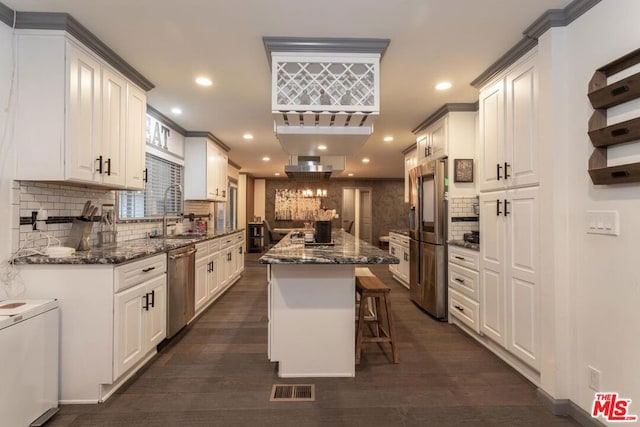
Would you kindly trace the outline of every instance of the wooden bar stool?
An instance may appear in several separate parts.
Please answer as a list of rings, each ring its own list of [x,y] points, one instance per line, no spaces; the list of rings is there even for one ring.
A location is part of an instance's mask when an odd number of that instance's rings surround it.
[[[380,279],[375,276],[356,276],[356,292],[359,294],[361,303],[371,297],[375,301],[376,311],[376,317],[371,319],[365,318],[366,304],[360,304],[356,334],[356,349],[355,362],[359,365],[361,353],[362,344],[369,342],[383,343],[387,342],[391,344],[393,362],[398,364],[398,354],[397,345],[395,337],[395,328],[390,307],[390,301],[388,297],[391,289],[383,283]],[[378,333],[372,332],[373,336],[364,336],[364,330],[365,324],[370,325],[375,324]],[[387,329],[384,328],[382,312],[387,321]]]

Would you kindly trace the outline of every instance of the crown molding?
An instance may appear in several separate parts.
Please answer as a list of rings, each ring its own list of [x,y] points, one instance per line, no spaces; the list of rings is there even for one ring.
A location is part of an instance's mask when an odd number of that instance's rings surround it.
[[[412,131],[412,133],[416,134],[422,131],[434,123],[441,118],[448,114],[452,112],[473,112],[478,111],[479,103],[475,102],[476,103],[449,103],[445,104],[428,117],[415,128]]]
[[[183,136],[186,136],[187,131],[174,121],[166,116],[156,109],[150,105],[147,105],[147,114],[148,114],[178,133]]]
[[[33,12],[22,12],[18,11],[16,14],[16,29],[25,29],[60,30],[65,31],[107,62],[131,81],[147,92],[154,88],[154,84],[141,74],[85,27],[69,14],[65,13]]]
[[[315,53],[319,52],[324,53],[360,53],[379,54],[381,61],[390,43],[390,39],[374,38],[334,38],[312,37],[273,37],[263,36],[263,42],[270,67],[273,52],[296,52]]]
[[[239,170],[243,169],[242,168],[240,165],[230,159],[228,159],[228,164]]]
[[[8,26],[13,27],[14,14],[15,14],[14,10],[10,8],[1,2],[0,3],[0,22],[2,22]]]
[[[209,131],[186,131],[185,137],[195,137],[208,138],[219,146],[227,152],[231,149],[223,142]]]
[[[563,9],[551,9],[546,11],[529,26],[524,30],[522,39],[470,83],[472,87],[480,88],[515,62],[530,50],[537,45],[537,39],[550,28],[566,26],[585,13],[602,0],[574,0]]]

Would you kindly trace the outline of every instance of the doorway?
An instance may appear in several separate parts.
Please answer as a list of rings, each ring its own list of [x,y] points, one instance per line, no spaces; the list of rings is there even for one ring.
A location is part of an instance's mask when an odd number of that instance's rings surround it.
[[[342,213],[342,228],[352,234],[357,238],[372,244],[372,189],[368,187],[345,187],[343,190]]]

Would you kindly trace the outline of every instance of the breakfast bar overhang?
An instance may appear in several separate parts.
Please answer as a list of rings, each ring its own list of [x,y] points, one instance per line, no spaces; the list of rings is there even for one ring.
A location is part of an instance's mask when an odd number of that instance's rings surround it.
[[[355,278],[357,265],[399,263],[399,259],[341,230],[332,232],[332,245],[306,246],[303,240],[295,238],[294,233],[290,233],[260,258],[260,263],[268,264],[268,314],[269,318],[268,357],[273,362],[279,362],[278,377],[355,377]]]

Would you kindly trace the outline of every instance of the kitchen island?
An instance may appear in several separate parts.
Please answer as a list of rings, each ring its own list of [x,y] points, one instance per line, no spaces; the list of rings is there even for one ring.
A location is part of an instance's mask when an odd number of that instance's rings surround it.
[[[399,259],[343,231],[333,231],[332,236],[332,245],[306,246],[303,241],[293,238],[291,232],[259,259],[261,263],[269,265],[268,272],[269,287],[268,294],[269,325],[268,356],[272,362],[279,362],[278,375],[282,377],[355,377],[355,270],[357,265],[378,264],[398,264]]]

